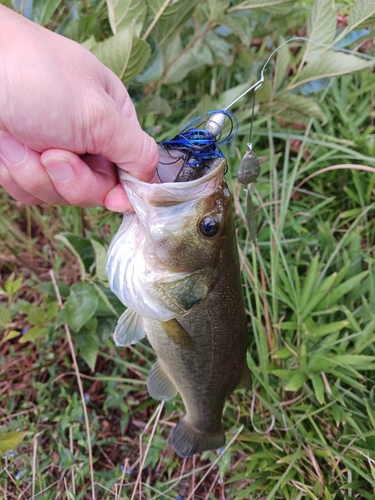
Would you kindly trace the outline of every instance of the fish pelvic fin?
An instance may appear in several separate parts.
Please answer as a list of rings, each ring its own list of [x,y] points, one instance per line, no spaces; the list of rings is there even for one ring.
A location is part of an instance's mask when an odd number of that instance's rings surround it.
[[[151,397],[158,400],[165,401],[169,400],[175,397],[178,391],[173,383],[161,365],[159,361],[156,361],[152,367],[147,380],[147,385],[148,391]]]
[[[201,432],[195,428],[188,422],[187,417],[183,417],[178,423],[172,434],[171,443],[174,450],[181,458],[186,458],[198,453],[209,450],[213,450],[224,446],[226,441],[224,431],[214,434],[206,434]]]
[[[128,308],[122,315],[118,321],[114,333],[114,341],[117,346],[126,346],[137,343],[141,339],[146,335],[143,324],[143,320],[141,316],[136,312],[132,309]]]
[[[194,341],[187,331],[186,331],[178,321],[176,318],[170,320],[165,322],[161,322],[161,325],[168,338],[178,346],[184,349],[188,350],[193,349],[195,344]]]
[[[236,389],[241,389],[243,388],[247,390],[252,390],[252,383],[250,371],[247,365],[245,365],[238,384]]]

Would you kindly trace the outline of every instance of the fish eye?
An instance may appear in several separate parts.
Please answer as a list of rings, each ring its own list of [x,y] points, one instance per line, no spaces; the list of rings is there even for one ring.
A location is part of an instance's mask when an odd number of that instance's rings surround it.
[[[198,225],[199,231],[200,232],[202,236],[210,238],[215,236],[218,233],[219,229],[219,225],[218,220],[212,217],[206,217],[202,219],[201,219]]]

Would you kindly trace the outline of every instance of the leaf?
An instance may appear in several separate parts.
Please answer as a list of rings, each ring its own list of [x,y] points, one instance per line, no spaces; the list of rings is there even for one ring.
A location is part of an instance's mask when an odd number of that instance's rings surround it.
[[[149,1],[150,13],[154,19],[159,19],[152,31],[153,35],[161,46],[165,44],[172,37],[176,36],[176,27],[181,26],[190,18],[197,5],[199,0],[190,0],[187,2],[181,0],[173,2],[165,8],[166,2],[157,0]]]
[[[296,391],[300,389],[303,385],[307,378],[305,373],[298,371],[294,372],[293,373],[284,389],[287,391]]]
[[[46,328],[38,326],[37,326],[30,328],[25,335],[24,335],[19,339],[19,343],[25,343],[29,341],[33,341],[43,336],[46,332]]]
[[[109,38],[103,42],[98,43],[92,50],[95,55],[121,79],[124,83],[135,78],[142,70],[145,66],[150,56],[150,48],[148,44],[133,35],[133,24],[132,26]]]
[[[79,43],[82,43],[87,40],[92,36],[93,36],[94,40],[94,44],[96,45],[94,33],[99,37],[99,25],[98,13],[93,13],[93,14],[85,16],[79,19],[75,19],[69,22],[66,27],[63,33],[65,36]]]
[[[349,14],[347,30],[353,30],[370,19],[373,16],[375,16],[375,2],[372,0],[358,0],[351,9]]]
[[[274,8],[278,6],[283,6],[287,5],[288,6],[294,3],[289,0],[249,0],[246,2],[244,2],[238,5],[239,6],[232,7],[229,11],[237,10],[261,8],[269,7],[273,7]],[[276,12],[276,8],[275,10],[272,12]]]
[[[23,432],[13,431],[5,434],[4,434],[0,432],[0,453],[4,453],[16,447],[24,438],[27,432]]]
[[[42,26],[44,26],[51,18],[54,13],[61,2],[61,0],[33,0],[33,21]]]
[[[319,337],[327,335],[341,330],[349,325],[349,321],[345,320],[341,320],[343,321],[339,321],[321,325],[312,329],[311,334],[315,337]]]
[[[203,45],[204,46],[195,46],[180,57],[168,68],[164,82],[166,84],[173,84],[181,82],[191,71],[205,65],[213,65],[213,59],[212,54],[208,47]]]
[[[147,9],[147,3],[143,0],[106,0],[108,12],[108,17],[113,35],[115,35],[131,26],[134,21],[134,32],[139,37],[142,30],[143,24]]]
[[[89,239],[94,249],[95,255],[95,273],[98,279],[107,283],[108,279],[106,271],[106,266],[107,252],[104,246],[100,243],[94,239]]]
[[[316,118],[320,120],[324,125],[327,120],[326,116],[320,107],[313,99],[291,93],[285,94],[277,95],[275,99],[275,103],[281,103],[285,109],[296,111],[310,118]],[[282,118],[282,107],[280,111],[280,115]]]
[[[311,263],[306,276],[304,280],[303,286],[301,294],[300,305],[301,310],[305,309],[304,308],[310,300],[319,277],[318,273],[319,259],[319,255],[316,255],[311,262]]]
[[[1,305],[0,306],[0,326],[5,326],[11,322],[11,311],[7,308]]]
[[[212,23],[212,21],[214,21],[218,20],[218,19],[221,15],[225,13],[230,4],[230,0],[209,0],[207,1],[206,1],[208,12],[208,17]]]
[[[27,313],[26,322],[36,326],[42,326],[46,324],[46,313],[44,308],[43,305],[39,306],[32,305],[27,309]]]
[[[1,344],[5,342],[13,339],[21,335],[21,332],[19,331],[14,330],[10,330],[4,338],[2,339]]]
[[[274,87],[276,91],[280,88],[286,77],[287,69],[290,62],[290,52],[289,48],[287,44],[283,45],[282,44],[285,40],[282,38],[280,38],[279,43],[279,49],[277,55],[275,73]]]
[[[346,354],[344,355],[336,355],[331,358],[333,363],[343,366],[344,365],[355,367],[359,370],[375,369],[373,365],[371,364],[375,362],[375,356],[360,355],[350,354]]]
[[[18,291],[22,284],[23,278],[22,276],[15,280],[14,278],[15,274],[16,273],[12,273],[6,281],[5,284],[5,288],[6,292],[10,295],[13,295]]]
[[[314,58],[310,59],[302,70],[296,83],[290,86],[289,88],[294,88],[307,82],[320,78],[327,78],[355,72],[374,66],[374,62],[361,59],[353,55],[347,54],[332,50],[328,52],[321,49],[318,52],[314,53]]]
[[[94,262],[95,258],[94,250],[89,240],[80,236],[68,232],[64,232],[55,236],[56,239],[64,243],[69,249],[76,257],[80,266],[81,278],[84,279],[86,278],[86,274]]]
[[[172,110],[168,102],[159,95],[150,95],[145,98],[137,105],[136,109],[138,115],[147,114],[160,114],[166,116],[171,116]]]
[[[87,328],[83,327],[80,332],[74,335],[74,339],[79,349],[81,355],[92,371],[94,371],[98,353],[99,351],[99,340],[96,332],[97,331],[92,331],[92,328]],[[97,321],[95,317],[95,329],[96,330],[97,325]]]
[[[247,17],[238,17],[234,18],[231,16],[223,14],[219,19],[221,25],[226,26],[239,38],[244,45],[248,47],[251,42],[251,26]]]
[[[307,27],[307,38],[320,43],[330,45],[334,38],[336,31],[336,14],[332,7],[331,1],[327,0],[314,0],[313,4],[309,12]],[[305,52],[303,57],[308,60],[318,51],[322,49],[308,40]]]
[[[56,297],[55,289],[53,285],[52,281],[46,281],[42,283],[35,286],[34,288],[39,291],[47,295],[54,297]],[[57,280],[57,286],[60,294],[62,298],[67,298],[69,295],[70,291],[70,287],[65,283],[61,281]]]
[[[368,275],[368,271],[365,271],[347,280],[336,287],[332,290],[327,291],[326,297],[318,304],[317,309],[325,309],[330,307],[338,303],[341,298],[352,290]]]
[[[320,375],[312,374],[310,374],[309,377],[311,379],[315,395],[319,404],[323,404],[324,402],[324,394],[325,390],[324,389],[324,385],[322,379]]]
[[[164,67],[164,59],[163,54],[160,47],[156,41],[151,35],[147,39],[151,50],[151,54],[147,63],[144,69],[141,74],[136,77],[136,81],[143,84],[158,80],[162,75]],[[158,95],[153,97],[159,97]]]
[[[79,331],[92,317],[94,315],[97,308],[99,299],[95,287],[87,283],[76,283],[72,285],[70,295],[65,305],[64,309],[66,316],[66,320],[70,328],[74,331]]]

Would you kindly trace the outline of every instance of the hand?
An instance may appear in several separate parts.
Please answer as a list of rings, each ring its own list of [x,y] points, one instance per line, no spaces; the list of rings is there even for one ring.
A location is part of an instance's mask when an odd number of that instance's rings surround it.
[[[92,54],[80,45],[33,23],[0,4],[0,183],[15,199],[28,204],[46,203],[87,207],[105,205],[109,210],[122,211],[130,210],[130,205],[118,180],[115,164],[141,180],[149,181],[153,178],[158,161],[158,149],[155,141],[141,129],[131,100],[121,81]]]

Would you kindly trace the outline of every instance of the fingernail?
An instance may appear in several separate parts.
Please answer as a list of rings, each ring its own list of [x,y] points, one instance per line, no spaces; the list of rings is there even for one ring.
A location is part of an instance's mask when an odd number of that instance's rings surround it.
[[[20,162],[24,158],[26,153],[26,149],[24,145],[8,133],[3,133],[0,137],[0,152],[4,157],[8,161],[15,164]]]
[[[51,178],[56,181],[61,182],[67,182],[72,179],[74,175],[74,171],[72,166],[69,162],[65,161],[58,162],[56,161],[49,162],[43,162],[46,169]]]

